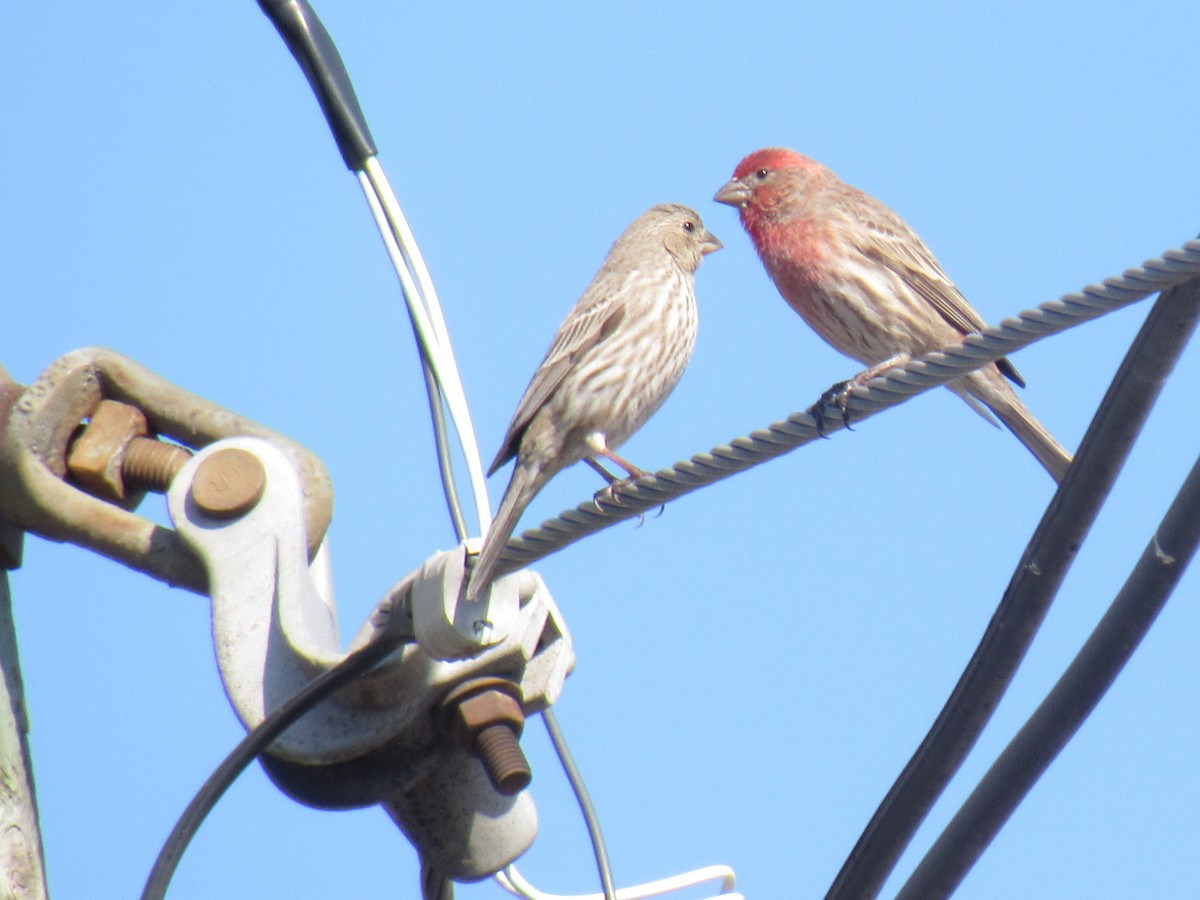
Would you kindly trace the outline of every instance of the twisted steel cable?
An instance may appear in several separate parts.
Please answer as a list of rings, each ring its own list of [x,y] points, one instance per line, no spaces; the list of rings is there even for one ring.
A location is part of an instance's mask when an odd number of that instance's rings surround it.
[[[1092,284],[965,337],[962,343],[917,357],[853,389],[847,406],[853,421],[860,421],[932,388],[940,386],[1048,336],[1054,335],[1122,308],[1200,274],[1200,240],[1192,240],[1100,284]],[[610,500],[589,500],[509,540],[496,573],[504,574],[526,566],[586,536],[660,506],[679,497],[806,445],[819,437],[817,420],[809,412],[797,412],[782,420],[637,480],[614,485]],[[827,434],[844,427],[839,414],[825,410],[821,429]]]

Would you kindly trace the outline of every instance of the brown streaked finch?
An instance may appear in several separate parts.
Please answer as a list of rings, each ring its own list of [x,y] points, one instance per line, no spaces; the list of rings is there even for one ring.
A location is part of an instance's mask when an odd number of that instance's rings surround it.
[[[560,326],[547,353],[527,387],[488,475],[515,456],[515,469],[470,575],[466,596],[472,600],[489,585],[500,556],[527,504],[558,471],[584,458],[611,482],[617,480],[601,467],[595,457],[610,459],[634,478],[645,473],[614,453],[661,405],[681,378],[693,350],[698,326],[693,277],[704,256],[722,246],[692,209],[674,203],[653,207],[633,221],[613,245],[598,273]]]
[[[790,149],[768,148],[751,153],[738,164],[731,179],[713,198],[738,209],[742,224],[780,294],[818,335],[840,352],[870,367],[848,382],[834,386],[812,410],[819,422],[824,402],[835,399],[847,421],[845,405],[849,389],[913,357],[949,345],[986,326],[982,318],[956,288],[925,244],[899,216],[877,199],[840,180],[829,168]],[[988,421],[995,423],[990,411],[1027,447],[1057,482],[1061,480],[1072,458],[1025,407],[1005,378],[1023,387],[1025,382],[1007,359],[1001,359],[946,385]]]

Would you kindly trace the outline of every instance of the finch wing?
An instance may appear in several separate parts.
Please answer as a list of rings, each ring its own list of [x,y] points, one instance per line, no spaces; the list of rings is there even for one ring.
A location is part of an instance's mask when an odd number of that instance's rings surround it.
[[[902,221],[880,203],[872,212],[870,221],[863,221],[863,233],[868,235],[861,250],[864,254],[897,274],[948,323],[962,334],[981,330],[986,324],[945,273],[936,259],[919,237]]]
[[[517,454],[521,438],[531,421],[582,357],[616,329],[625,315],[625,304],[621,302],[622,291],[613,287],[602,271],[577,302],[559,328],[546,355],[533,376],[520,401],[498,453],[489,470],[489,475]]]
[[[962,334],[980,331],[987,325],[946,274],[932,253],[910,227],[879,203],[871,222],[862,221],[869,238],[861,249],[863,253],[896,273],[949,324]],[[1005,357],[995,363],[1003,374],[1023,388],[1026,383],[1012,364]]]

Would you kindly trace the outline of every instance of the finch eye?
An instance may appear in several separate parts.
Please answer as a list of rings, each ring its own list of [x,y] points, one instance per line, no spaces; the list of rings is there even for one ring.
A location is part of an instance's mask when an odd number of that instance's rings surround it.
[[[764,167],[756,171],[756,176],[759,180],[763,180],[769,175],[770,171],[769,169]]]
[[[685,221],[683,225],[684,230],[690,233],[694,231],[695,227],[694,223],[691,221]]]

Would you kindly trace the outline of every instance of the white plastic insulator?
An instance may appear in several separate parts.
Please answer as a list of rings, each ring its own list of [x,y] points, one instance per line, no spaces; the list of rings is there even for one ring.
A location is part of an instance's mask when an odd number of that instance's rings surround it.
[[[473,539],[451,551],[438,554],[425,563],[412,588],[412,611],[415,636],[422,650],[434,659],[451,660],[474,655],[484,648],[504,641],[510,634],[520,609],[519,588],[523,581],[519,574],[496,580],[488,591],[473,601],[466,601],[464,593],[466,551],[478,552],[479,539]]]

